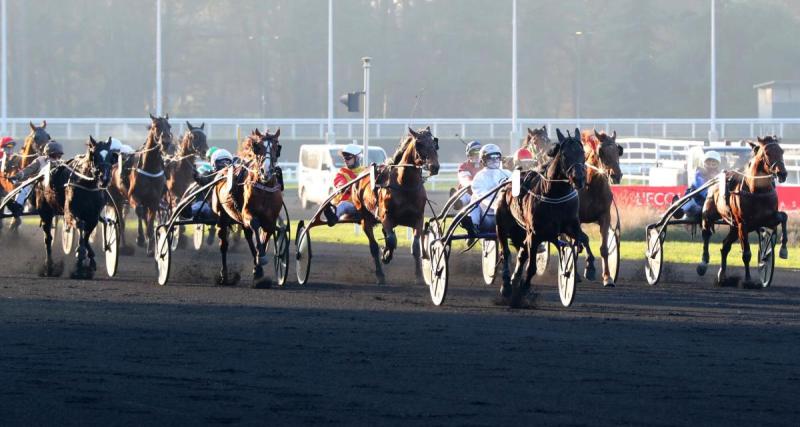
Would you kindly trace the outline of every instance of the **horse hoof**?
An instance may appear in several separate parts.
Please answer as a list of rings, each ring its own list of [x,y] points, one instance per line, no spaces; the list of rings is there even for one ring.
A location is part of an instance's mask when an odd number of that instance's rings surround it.
[[[272,284],[271,280],[267,278],[264,278],[266,279],[254,281],[252,285],[253,290],[254,289],[266,289],[271,288]]]
[[[264,274],[263,269],[261,265],[257,265],[253,270],[253,279],[257,281],[258,280],[262,278],[263,278]]]
[[[385,285],[386,283],[385,276],[382,274],[376,276],[376,281],[377,285]]]
[[[266,255],[258,258],[258,262],[260,266],[264,266],[268,264],[268,258]]]
[[[721,270],[720,270],[717,275],[716,281],[715,281],[714,285],[717,287],[721,287],[726,285],[728,280],[725,273]]]
[[[782,259],[788,259],[788,251],[787,247],[783,246],[782,246],[779,251],[779,257]]]
[[[707,271],[708,265],[707,263],[701,263],[697,265],[696,271],[699,276],[703,276],[705,275]]]
[[[594,281],[596,278],[596,270],[594,266],[590,264],[585,268],[584,273],[585,278],[589,281]]]
[[[613,288],[615,287],[615,283],[609,278],[610,279],[605,279],[603,283],[603,286],[609,288]]]

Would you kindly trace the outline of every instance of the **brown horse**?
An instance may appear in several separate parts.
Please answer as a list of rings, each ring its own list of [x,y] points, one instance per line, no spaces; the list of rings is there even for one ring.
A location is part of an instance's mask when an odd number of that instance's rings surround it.
[[[585,153],[585,161],[587,169],[586,186],[579,191],[580,209],[580,220],[581,224],[594,223],[599,225],[601,237],[600,251],[603,262],[603,285],[607,287],[614,287],[608,260],[608,235],[611,223],[611,211],[613,199],[610,183],[618,184],[621,180],[623,175],[618,161],[623,152],[623,148],[616,143],[616,131],[611,135],[593,130],[586,130],[581,135],[581,139]],[[594,280],[596,275],[594,264],[594,256],[589,246],[586,245],[587,255],[584,275],[589,280]],[[589,237],[581,231],[584,238],[588,243]]]
[[[586,179],[584,150],[579,138],[580,132],[577,128],[574,135],[567,134],[567,138],[557,129],[558,142],[547,151],[549,161],[539,170],[524,172],[521,179],[519,196],[514,196],[511,191],[503,191],[496,211],[497,237],[502,248],[503,260],[503,283],[500,290],[502,298],[513,306],[517,305],[530,288],[532,278],[536,272],[536,262],[531,262],[531,256],[543,241],[558,245],[561,233],[586,245],[581,239],[578,190],[584,188]],[[518,250],[516,266],[512,277],[509,267],[510,252],[508,238]],[[521,280],[524,268],[525,280]]]
[[[78,231],[78,244],[76,250],[76,265],[71,278],[80,279],[91,279],[96,269],[95,253],[91,246],[89,238],[99,222],[100,214],[105,205],[106,201],[104,190],[111,178],[112,157],[111,148],[111,137],[106,141],[95,141],[90,135],[87,145],[87,151],[84,155],[76,157],[66,168],[68,170],[66,186],[64,217],[64,222]]]
[[[222,268],[217,281],[218,285],[235,285],[239,279],[238,273],[229,278],[227,263],[228,237],[230,227],[234,224],[241,224],[253,258],[253,278],[255,287],[268,286],[269,280],[263,280],[264,274],[263,267],[266,263],[266,251],[267,241],[275,232],[277,220],[283,207],[282,184],[277,163],[281,149],[279,141],[280,129],[274,135],[267,132],[261,134],[256,128],[247,139],[248,155],[249,159],[242,164],[229,166],[228,174],[229,178],[218,183],[215,188],[211,207],[218,216],[217,233],[220,240],[220,250],[222,258]]]
[[[749,265],[751,257],[748,234],[763,227],[771,228],[775,232],[779,223],[782,227],[780,258],[788,258],[787,241],[787,214],[778,210],[778,197],[774,182],[775,176],[781,184],[788,176],[783,157],[783,151],[776,136],[769,136],[764,138],[759,138],[757,143],[749,142],[754,154],[747,166],[745,172],[727,172],[725,179],[724,192],[717,185],[710,188],[703,208],[702,219],[703,252],[701,262],[697,268],[698,274],[704,275],[707,269],[709,258],[708,247],[714,224],[720,218],[730,225],[729,233],[723,240],[721,251],[721,262],[717,280],[722,285],[726,280],[727,256],[734,242],[740,241],[745,269],[745,282],[750,282],[751,278]]]
[[[154,250],[154,225],[158,211],[166,189],[165,185],[166,181],[162,153],[165,149],[164,146],[163,137],[157,137],[156,127],[152,127],[143,146],[136,155],[136,161],[134,167],[129,173],[129,185],[127,193],[127,198],[137,215],[138,224],[137,245],[146,247],[147,256],[152,255]]]
[[[391,260],[397,244],[397,239],[394,228],[400,225],[413,228],[414,234],[412,248],[415,264],[415,278],[418,284],[422,282],[420,237],[423,231],[424,213],[427,196],[424,184],[423,169],[427,169],[431,175],[437,175],[439,170],[438,153],[438,141],[428,127],[417,131],[409,128],[409,135],[401,145],[401,151],[391,164],[384,166],[380,173],[389,184],[374,189],[368,180],[363,180],[352,187],[352,200],[361,218],[361,226],[369,241],[370,251],[374,261],[376,278],[379,284],[385,283],[385,276],[382,269],[381,262],[388,264]],[[386,243],[382,256],[372,228],[379,223],[381,224]]]
[[[169,205],[174,208],[186,191],[194,182],[195,160],[202,159],[205,153],[208,148],[204,131],[204,123],[198,127],[194,127],[187,121],[187,129],[177,149],[174,157],[168,158],[164,166],[166,178],[167,196]],[[178,235],[181,243],[185,241],[185,237],[182,231]],[[179,227],[182,230],[183,226]]]
[[[548,134],[546,126],[542,126],[541,128],[534,128],[536,129],[527,128],[527,133],[522,147],[528,147],[534,157],[534,162],[538,167],[547,162],[548,159],[546,154],[552,144]]]
[[[47,122],[43,120],[41,126],[35,126],[31,121],[29,124],[31,131],[26,137],[23,146],[21,153],[18,155],[21,159],[19,169],[24,169],[35,160],[35,158],[43,154],[44,146],[52,139],[46,130]]]

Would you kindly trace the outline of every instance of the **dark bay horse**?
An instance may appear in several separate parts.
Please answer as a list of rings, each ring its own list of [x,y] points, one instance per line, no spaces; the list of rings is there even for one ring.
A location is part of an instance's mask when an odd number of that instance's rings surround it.
[[[587,130],[581,134],[587,171],[586,180],[586,186],[579,191],[580,209],[580,220],[581,224],[594,223],[599,225],[601,237],[600,253],[603,261],[602,265],[603,285],[607,287],[613,287],[614,283],[610,271],[608,259],[608,236],[611,224],[611,213],[613,198],[610,183],[618,184],[621,180],[623,175],[620,166],[619,158],[623,153],[623,148],[616,143],[616,131],[611,135],[593,130]],[[589,280],[594,280],[596,273],[594,265],[594,255],[587,244],[587,257],[584,275]],[[584,239],[588,242],[588,236],[581,231]]]
[[[770,228],[775,232],[779,223],[782,227],[782,235],[780,253],[781,258],[788,258],[787,241],[787,214],[778,210],[778,196],[774,182],[775,176],[780,183],[785,181],[788,175],[783,158],[784,152],[775,136],[769,136],[764,138],[758,138],[757,143],[749,143],[753,150],[753,155],[744,172],[727,172],[724,187],[714,186],[710,188],[703,208],[702,219],[703,252],[701,262],[697,268],[698,274],[703,275],[706,271],[709,261],[708,247],[715,221],[721,219],[730,225],[729,233],[723,240],[721,250],[721,262],[717,280],[722,285],[726,280],[727,256],[734,242],[740,241],[745,269],[745,282],[751,282],[750,266],[751,255],[748,234],[762,227]]]
[[[178,145],[174,156],[167,158],[164,166],[166,179],[167,197],[169,205],[174,208],[186,191],[194,182],[195,160],[202,159],[208,149],[206,138],[204,131],[204,123],[198,127],[194,127],[187,121],[187,129]],[[179,238],[179,242],[185,242],[185,237],[182,231],[184,226],[180,226]]]
[[[420,236],[423,232],[424,212],[427,196],[424,186],[423,169],[427,169],[431,175],[437,175],[439,170],[438,153],[438,142],[429,127],[416,131],[409,128],[409,135],[401,145],[398,153],[392,164],[386,165],[378,174],[384,176],[387,183],[379,188],[373,188],[368,179],[352,186],[352,200],[361,218],[361,226],[369,241],[370,251],[374,261],[378,284],[386,283],[381,264],[390,262],[397,244],[397,238],[394,230],[395,226],[405,226],[413,228],[414,234],[412,248],[415,264],[415,278],[417,283],[422,283]],[[375,238],[373,229],[380,222],[382,229],[386,244],[382,254]]]
[[[84,155],[74,158],[65,168],[67,172],[64,217],[65,223],[78,230],[78,245],[76,251],[76,265],[71,277],[77,279],[91,279],[96,269],[95,253],[90,244],[89,238],[96,227],[101,213],[106,203],[105,189],[111,178],[112,157],[111,150],[111,138],[103,142],[95,141],[90,135],[87,145],[87,151]]]
[[[263,267],[266,263],[266,248],[268,239],[275,234],[277,220],[283,208],[282,187],[277,163],[281,149],[279,141],[280,129],[274,135],[267,132],[263,134],[256,129],[247,137],[246,145],[248,150],[247,159],[240,165],[228,166],[228,179],[220,182],[216,185],[212,199],[212,208],[218,216],[217,233],[220,240],[220,249],[222,260],[222,268],[216,283],[220,285],[235,285],[239,279],[238,273],[229,278],[227,263],[228,239],[230,228],[233,224],[241,224],[253,258],[253,283],[255,287],[268,286],[270,282],[264,279]]]
[[[136,162],[133,168],[129,173],[129,185],[127,193],[129,202],[136,212],[138,223],[137,245],[146,247],[147,256],[152,256],[154,249],[154,225],[166,188],[166,181],[162,153],[164,149],[163,137],[158,137],[154,126],[149,133],[145,143],[136,156]]]
[[[559,237],[563,234],[577,241],[581,240],[578,191],[585,186],[586,177],[584,149],[580,141],[580,132],[577,128],[574,135],[567,134],[566,138],[557,128],[558,142],[547,151],[549,161],[538,170],[523,172],[520,185],[520,193],[517,197],[507,190],[502,193],[496,212],[497,236],[503,252],[503,283],[500,291],[503,299],[515,307],[530,288],[532,278],[536,272],[536,262],[531,262],[531,256],[542,242],[550,242],[557,246]],[[510,250],[508,243],[508,238],[518,250],[516,265],[512,276],[509,267]],[[526,273],[523,281],[522,271]]]

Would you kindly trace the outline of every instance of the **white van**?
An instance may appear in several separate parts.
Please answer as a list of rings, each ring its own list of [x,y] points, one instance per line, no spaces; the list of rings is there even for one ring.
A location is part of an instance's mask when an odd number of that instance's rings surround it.
[[[313,145],[301,145],[297,172],[298,186],[298,194],[303,209],[307,209],[310,203],[321,204],[334,191],[333,179],[338,170],[345,165],[339,153],[346,145],[339,145],[315,144]],[[387,156],[385,151],[379,147],[369,147],[368,158],[361,164],[365,166],[374,163],[379,164],[384,162]]]

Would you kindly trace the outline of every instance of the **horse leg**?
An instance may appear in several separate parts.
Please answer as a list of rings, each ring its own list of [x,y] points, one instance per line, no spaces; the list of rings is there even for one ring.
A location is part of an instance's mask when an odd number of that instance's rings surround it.
[[[744,224],[738,224],[738,236],[742,252],[742,260],[744,265],[745,271],[745,283],[749,284],[751,282],[750,265],[751,258],[752,256],[749,243],[749,234],[746,229]]]
[[[526,268],[526,275],[525,280],[523,284],[522,289],[526,291],[530,290],[532,278],[533,278],[537,271],[537,265],[535,255],[530,257],[530,254],[535,254],[536,247],[537,249],[542,242],[537,239],[533,239],[527,246],[528,258]]]
[[[584,277],[588,280],[593,282],[596,278],[596,270],[594,262],[595,258],[590,248],[589,243],[589,238],[587,234],[581,229],[579,229],[577,235],[577,240],[586,251],[587,252],[586,263],[584,273]]]
[[[782,259],[788,259],[788,255],[787,242],[788,242],[787,227],[788,215],[784,212],[777,212],[776,214],[777,218],[780,223],[782,231],[781,242],[779,253],[779,257]],[[772,231],[776,232],[777,227]]]
[[[143,224],[143,218],[146,214],[146,211],[144,207],[145,206],[137,205],[135,211],[137,218],[138,232],[136,242],[137,246],[141,247],[145,247],[145,238]]]
[[[264,228],[259,219],[254,218],[249,221],[249,226],[255,239],[254,254],[256,258],[255,261],[257,265],[263,266],[267,264],[266,245],[267,241],[262,241],[261,235],[260,231]]]
[[[157,213],[157,209],[146,209],[146,219],[145,223],[146,229],[146,256],[150,257],[154,255],[155,241],[155,225]]]
[[[423,225],[422,220],[420,220],[413,230],[413,241],[411,247],[411,252],[414,259],[415,265],[415,284],[419,285],[424,284],[424,280],[422,272],[421,261],[421,240]]]
[[[227,263],[227,253],[229,246],[229,224],[220,223],[218,226],[217,234],[220,241],[219,246],[221,256],[222,266],[216,284],[222,286],[233,286],[239,281],[239,274],[234,274],[232,278],[229,281]]]
[[[697,265],[696,269],[698,276],[704,276],[707,270],[710,258],[709,253],[709,245],[710,239],[712,235],[712,231],[710,223],[704,220],[702,226],[703,252],[702,250],[701,262]]]
[[[505,298],[510,297],[512,292],[511,279],[511,275],[509,265],[509,261],[511,253],[509,248],[508,239],[504,237],[498,237],[501,243],[503,263],[502,270],[502,284],[500,290],[501,296]]]
[[[253,226],[249,225],[243,229],[244,235],[251,253],[253,261],[253,287],[255,288],[262,287],[260,282],[264,275],[263,268],[259,261],[259,257],[257,247],[258,247],[257,242],[254,242],[254,238],[257,239],[259,234],[257,228],[250,228]]]
[[[52,236],[53,216],[41,218],[41,224],[44,236],[44,240],[46,252],[46,256],[44,265],[40,275],[48,277],[56,277],[61,275],[61,271],[56,271],[52,258],[52,244],[53,238]]]
[[[206,239],[206,244],[210,246],[213,242],[214,234],[216,234],[216,226],[212,225],[208,227],[208,233]]]
[[[511,279],[512,293],[510,305],[513,307],[519,306],[521,299],[524,295],[525,288],[523,290],[522,277],[523,270],[529,261],[529,253],[530,243],[534,238],[529,234],[525,242],[519,247],[515,269]]]
[[[602,217],[599,223],[600,228],[601,242],[600,251],[602,259],[603,279],[603,287],[614,287],[615,285],[610,271],[609,260],[608,238],[610,226],[610,215]]]
[[[89,261],[89,267],[91,272],[95,272],[97,267],[95,257],[95,253],[87,236],[91,236],[93,232],[96,228],[96,224],[95,226],[90,228],[86,234],[87,235],[86,246],[86,251]]]
[[[375,266],[375,273],[377,281],[377,284],[381,285],[385,284],[385,276],[382,270],[380,248],[374,236],[374,224],[369,223],[366,219],[362,219],[362,229],[368,239],[369,243],[370,252],[373,258]]]
[[[78,221],[76,224],[76,228],[78,240],[78,244],[75,250],[76,261],[74,270],[70,277],[74,279],[81,279],[88,278],[88,267],[84,263],[86,260],[86,246],[88,239],[85,229],[85,225],[84,221]]]
[[[382,222],[382,230],[385,240],[386,245],[383,250],[382,259],[384,264],[388,264],[393,258],[393,253],[396,248],[397,244],[397,239],[396,234],[394,230],[395,224],[391,220],[387,219]]]
[[[737,228],[730,227],[729,233],[724,239],[720,251],[721,255],[720,268],[717,278],[717,284],[721,286],[724,284],[727,279],[726,271],[727,267],[727,257],[730,251],[732,245],[739,237]]]

